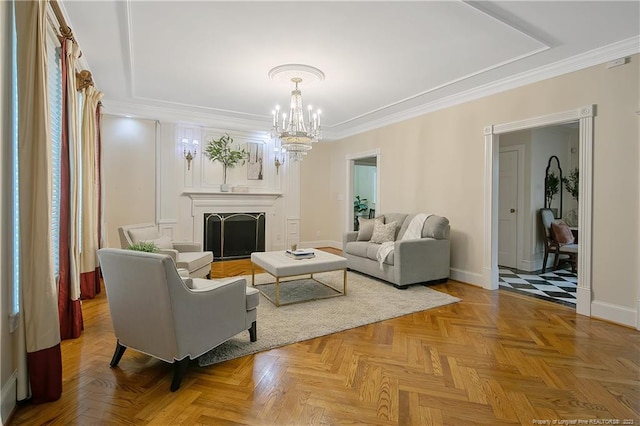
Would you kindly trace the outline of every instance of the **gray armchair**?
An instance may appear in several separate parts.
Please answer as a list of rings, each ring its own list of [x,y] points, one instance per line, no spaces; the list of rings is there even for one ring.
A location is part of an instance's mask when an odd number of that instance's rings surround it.
[[[187,270],[190,278],[200,278],[205,277],[210,278],[211,263],[213,262],[213,253],[208,251],[204,252],[200,243],[192,242],[176,242],[172,241],[167,237],[160,234],[156,225],[149,223],[141,223],[143,224],[126,225],[118,228],[121,246],[124,250],[134,243],[145,241],[152,242],[158,247],[160,253],[170,255],[178,268]]]
[[[117,366],[127,347],[174,364],[171,392],[178,389],[189,362],[241,332],[248,329],[251,342],[257,341],[256,308],[259,303],[259,293],[255,288],[247,287],[245,279],[206,280],[180,277],[173,261],[169,255],[105,248],[97,251],[103,275],[114,330],[117,340],[116,348],[110,366]]]

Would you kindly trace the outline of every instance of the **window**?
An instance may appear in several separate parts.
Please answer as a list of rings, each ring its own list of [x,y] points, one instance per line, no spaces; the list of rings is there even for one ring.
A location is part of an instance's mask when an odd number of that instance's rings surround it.
[[[18,113],[17,48],[17,36],[15,18],[15,14],[12,6],[12,49],[11,54],[12,58],[11,71],[12,88],[11,92],[12,100],[12,141],[13,165],[12,169],[13,179],[13,231],[13,259],[14,257],[13,268],[12,305],[10,315],[13,320],[10,325],[10,330],[13,331],[17,328],[17,316],[20,311],[19,297],[20,291],[20,231],[19,216],[18,155]]]
[[[49,101],[49,122],[52,139],[52,188],[51,237],[51,246],[54,262],[54,272],[57,277],[59,270],[59,252],[60,196],[61,149],[62,127],[62,84],[61,51],[55,32],[50,28],[48,32],[47,45],[48,67],[48,73],[47,77]]]

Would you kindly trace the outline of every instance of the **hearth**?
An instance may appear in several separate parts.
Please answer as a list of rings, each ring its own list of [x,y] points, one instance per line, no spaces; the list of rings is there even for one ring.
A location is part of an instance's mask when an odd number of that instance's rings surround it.
[[[247,258],[254,252],[265,252],[265,211],[256,213],[204,213],[204,232],[203,241],[205,250],[213,252],[214,258],[219,260]]]

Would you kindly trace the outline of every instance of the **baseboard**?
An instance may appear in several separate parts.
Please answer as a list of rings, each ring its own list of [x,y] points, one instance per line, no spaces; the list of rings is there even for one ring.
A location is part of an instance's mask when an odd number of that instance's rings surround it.
[[[17,396],[17,370],[12,373],[12,374],[7,381],[2,387],[1,392],[1,405],[0,410],[1,420],[1,424],[7,424],[8,420],[16,408]]]
[[[476,286],[483,287],[483,278],[482,274],[475,273],[455,268],[450,268],[450,279],[461,282],[474,285]]]
[[[539,260],[529,261],[523,260],[519,262],[519,266],[518,269],[524,271],[530,272],[540,270],[542,269],[542,260],[538,259]]]
[[[598,318],[626,326],[636,328],[637,326],[637,313],[634,309],[626,307],[598,301],[593,301],[591,304],[591,317]]]
[[[311,248],[330,247],[335,249],[342,250],[342,242],[329,240],[319,240],[317,241],[310,241],[300,242],[299,245],[300,248]]]

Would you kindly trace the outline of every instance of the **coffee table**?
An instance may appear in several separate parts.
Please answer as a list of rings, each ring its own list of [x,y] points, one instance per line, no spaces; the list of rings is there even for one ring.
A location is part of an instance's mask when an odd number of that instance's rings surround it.
[[[256,286],[255,281],[255,267],[259,266],[275,278],[275,300],[271,300],[269,296],[262,292],[265,297],[277,307],[290,304],[303,302],[299,301],[284,303],[280,303],[280,282],[281,278],[304,275],[310,275],[311,279],[335,291],[335,293],[327,296],[319,297],[303,301],[307,301],[347,295],[347,259],[336,255],[319,250],[314,250],[315,254],[315,258],[305,259],[294,259],[286,255],[286,251],[255,252],[251,254],[252,268],[252,286]],[[335,288],[314,278],[313,274],[323,272],[335,271],[336,270],[343,270],[343,287],[342,291]]]

